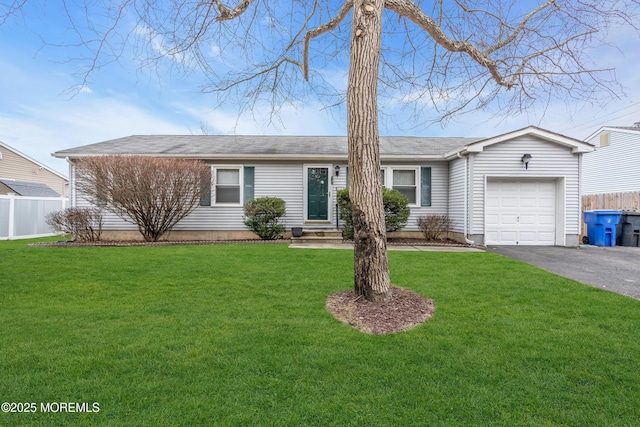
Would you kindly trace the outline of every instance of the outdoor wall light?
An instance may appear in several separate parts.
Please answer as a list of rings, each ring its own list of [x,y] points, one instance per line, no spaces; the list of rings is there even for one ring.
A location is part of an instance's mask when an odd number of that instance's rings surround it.
[[[339,165],[335,165],[334,168],[334,172],[336,177],[339,176],[340,171],[340,167]]]
[[[527,153],[522,156],[521,160],[525,165],[525,169],[528,169],[528,165],[530,161],[532,158],[531,154]]]

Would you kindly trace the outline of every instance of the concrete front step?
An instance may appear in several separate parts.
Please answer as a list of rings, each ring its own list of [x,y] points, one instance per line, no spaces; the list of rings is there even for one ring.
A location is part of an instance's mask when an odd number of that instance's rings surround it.
[[[301,237],[292,237],[290,241],[297,243],[342,243],[342,231],[337,229],[303,229]]]

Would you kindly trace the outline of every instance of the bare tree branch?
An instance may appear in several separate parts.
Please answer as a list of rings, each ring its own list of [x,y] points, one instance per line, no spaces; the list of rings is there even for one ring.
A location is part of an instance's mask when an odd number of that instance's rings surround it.
[[[9,3],[0,3],[0,26],[5,24],[9,19],[19,15],[22,10],[27,2],[27,0],[14,0]]]
[[[234,8],[230,10],[225,6],[218,0],[212,0],[210,4],[215,4],[218,8],[220,15],[215,20],[221,21],[235,19],[246,11],[253,2],[255,0],[245,0],[241,2]]]
[[[477,47],[466,41],[462,40],[454,40],[447,36],[442,29],[431,17],[426,14],[414,3],[404,0],[385,0],[385,6],[399,15],[410,20],[424,30],[429,33],[436,43],[446,49],[452,52],[462,52],[466,53],[478,63],[489,71],[496,83],[509,89],[513,87],[514,83],[504,79],[499,70],[495,62],[487,55],[482,53]]]
[[[309,72],[308,58],[309,48],[309,41],[314,38],[316,38],[336,28],[344,19],[352,8],[353,6],[353,0],[346,0],[342,7],[336,16],[327,22],[312,29],[307,32],[304,37],[303,48],[304,61],[303,62],[303,71],[305,80],[309,80],[308,72]]]

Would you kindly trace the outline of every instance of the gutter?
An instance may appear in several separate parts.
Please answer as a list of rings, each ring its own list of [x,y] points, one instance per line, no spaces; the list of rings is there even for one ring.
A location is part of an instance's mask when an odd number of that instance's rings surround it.
[[[86,154],[78,153],[63,153],[53,153],[53,157],[74,160],[86,157],[96,157],[112,155],[129,156],[140,156],[164,158],[182,158],[198,160],[203,160],[258,161],[272,161],[276,160],[291,161],[314,161],[345,162],[349,159],[347,154],[310,154],[306,155],[302,154],[263,154],[259,153],[245,154],[188,154],[154,153],[90,153]],[[446,159],[441,155],[388,155],[380,154],[381,161],[388,162],[394,161],[415,163],[417,160],[424,161],[444,161],[450,159]]]

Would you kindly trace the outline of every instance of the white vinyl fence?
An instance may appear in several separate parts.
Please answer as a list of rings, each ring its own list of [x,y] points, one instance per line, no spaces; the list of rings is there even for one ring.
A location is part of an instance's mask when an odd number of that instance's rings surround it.
[[[40,197],[34,197],[10,195],[0,195],[0,240],[20,239],[31,238],[55,235],[46,223],[45,218],[48,213],[65,209],[68,204],[68,198]]]

